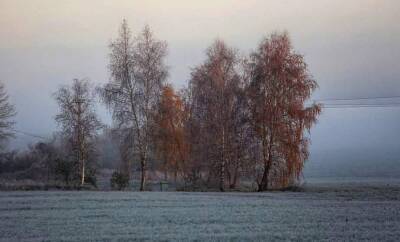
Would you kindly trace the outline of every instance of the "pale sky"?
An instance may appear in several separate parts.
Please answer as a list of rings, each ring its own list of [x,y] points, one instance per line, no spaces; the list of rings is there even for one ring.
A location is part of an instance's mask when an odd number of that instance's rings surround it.
[[[280,0],[272,1],[262,0],[232,1],[224,0],[180,1],[133,1],[102,1],[0,0],[0,78],[5,84],[18,111],[16,129],[47,136],[57,129],[54,119],[58,107],[50,95],[62,84],[68,84],[74,78],[88,78],[96,84],[107,82],[109,76],[107,68],[108,43],[116,37],[121,20],[126,17],[133,32],[137,32],[148,23],[157,37],[168,42],[169,52],[167,62],[170,68],[169,81],[178,87],[184,86],[189,78],[190,69],[204,60],[204,50],[217,38],[223,39],[231,46],[239,49],[245,54],[256,48],[261,39],[274,31],[288,31],[295,49],[304,55],[310,70],[320,87],[313,98],[318,99],[400,95],[400,0],[330,0],[308,0],[298,1]],[[388,108],[326,109],[311,134],[313,144],[311,152],[330,149],[352,149],[367,150],[372,148],[400,150],[398,138],[400,134],[400,107]],[[33,139],[19,135],[10,147],[21,147]],[[109,120],[109,115],[102,108],[100,112],[104,120]]]

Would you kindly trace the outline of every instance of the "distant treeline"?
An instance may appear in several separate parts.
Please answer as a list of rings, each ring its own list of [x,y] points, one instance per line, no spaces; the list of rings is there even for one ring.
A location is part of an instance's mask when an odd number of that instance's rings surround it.
[[[228,46],[221,40],[216,40],[207,50],[204,62],[193,68],[187,87],[177,91],[168,82],[168,68],[166,63],[167,43],[156,39],[148,26],[134,36],[124,19],[121,25],[118,37],[110,43],[109,63],[110,81],[103,86],[93,87],[88,80],[75,79],[71,85],[61,87],[54,95],[61,110],[55,119],[61,128],[53,140],[36,144],[25,154],[4,153],[0,165],[1,172],[32,169],[32,175],[39,174],[42,178],[55,179],[74,186],[81,186],[89,183],[95,184],[99,157],[104,160],[108,156],[116,170],[111,178],[112,186],[122,190],[127,187],[134,171],[140,171],[140,191],[146,190],[146,182],[150,173],[161,173],[159,179],[183,183],[188,188],[202,186],[223,191],[237,188],[241,181],[253,182],[259,191],[287,187],[297,182],[307,158],[309,141],[306,133],[316,121],[321,109],[320,105],[315,103],[305,106],[306,101],[317,87],[302,56],[294,51],[287,33],[274,33],[262,40],[257,48],[248,56],[243,55],[237,50]],[[114,120],[112,128],[105,128],[98,119],[95,108],[96,96],[110,109]],[[108,137],[117,149],[111,149],[113,156],[107,155],[103,146],[99,146],[99,137]],[[38,164],[38,170],[34,169],[31,164]]]

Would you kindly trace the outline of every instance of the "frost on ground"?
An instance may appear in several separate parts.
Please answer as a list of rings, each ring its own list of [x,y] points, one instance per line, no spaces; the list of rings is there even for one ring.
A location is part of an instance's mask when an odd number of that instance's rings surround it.
[[[375,182],[369,183],[349,183],[337,184],[317,182],[313,184],[306,184],[304,192],[235,193],[137,192],[63,192],[59,191],[37,192],[0,192],[0,241],[69,241],[152,240],[210,240],[214,241],[225,240],[231,241],[256,240],[335,240],[346,241],[353,240],[396,241],[400,240],[400,184]]]

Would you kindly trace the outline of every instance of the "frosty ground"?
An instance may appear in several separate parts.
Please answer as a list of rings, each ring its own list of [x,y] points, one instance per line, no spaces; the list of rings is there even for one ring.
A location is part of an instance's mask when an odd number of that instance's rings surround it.
[[[230,193],[141,192],[84,192],[46,191],[20,192],[0,192],[0,241],[41,241],[45,240],[58,241],[71,241],[148,240],[227,240],[231,241],[258,240],[351,240],[399,241],[400,237],[400,183],[396,180],[375,181],[370,180],[358,182],[323,182],[315,181],[305,186],[304,192]]]

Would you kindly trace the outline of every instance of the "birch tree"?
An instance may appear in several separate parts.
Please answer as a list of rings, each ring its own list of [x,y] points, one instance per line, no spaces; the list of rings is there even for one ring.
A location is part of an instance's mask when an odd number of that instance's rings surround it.
[[[13,120],[16,114],[16,111],[14,105],[9,102],[9,95],[8,95],[6,90],[4,84],[0,82],[0,145],[4,144],[8,139],[14,136],[14,130],[13,130],[15,123]]]
[[[193,100],[193,114],[199,122],[199,134],[202,138],[200,145],[204,147],[200,149],[203,154],[201,154],[209,157],[199,157],[204,161],[212,161],[208,170],[219,178],[219,190],[225,191],[225,183],[227,164],[232,160],[230,156],[233,147],[234,127],[234,117],[233,117],[236,101],[236,93],[239,88],[240,78],[237,71],[238,59],[236,51],[234,49],[227,47],[223,41],[217,40],[207,51],[207,58],[205,63],[194,69],[190,82],[190,87],[192,90]]]
[[[260,175],[257,179],[259,191],[267,190],[270,185],[284,187],[294,180],[298,179],[308,155],[308,146],[309,140],[305,134],[316,121],[322,107],[316,103],[306,108],[304,104],[316,88],[317,84],[310,74],[302,55],[295,52],[287,34],[274,34],[263,40],[256,51],[251,55],[249,63],[250,73],[250,82],[248,88],[248,93],[252,123],[255,132],[260,142],[261,158]]]
[[[94,97],[91,91],[89,81],[74,79],[72,85],[60,87],[58,91],[55,94],[55,98],[59,106],[60,111],[55,118],[57,122],[61,127],[63,136],[68,140],[77,166],[77,172],[80,176],[80,184],[84,185],[86,176],[89,157],[94,139],[97,135],[98,131],[102,126],[96,115],[94,107]]]
[[[110,51],[109,68],[111,76],[110,82],[106,84],[102,90],[102,95],[105,102],[112,111],[114,120],[118,128],[126,130],[122,141],[125,146],[130,148],[133,154],[132,159],[137,156],[140,160],[141,174],[140,191],[145,190],[147,165],[151,142],[151,124],[154,114],[155,107],[159,101],[163,85],[166,80],[168,73],[165,63],[165,58],[167,54],[167,44],[156,39],[148,26],[145,26],[143,30],[134,38],[125,19],[121,25],[118,38],[110,43]]]

